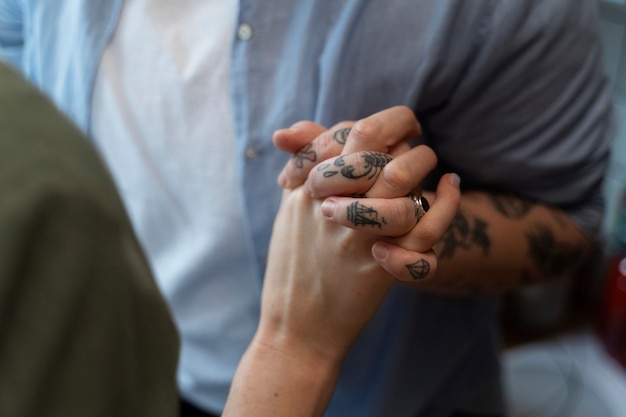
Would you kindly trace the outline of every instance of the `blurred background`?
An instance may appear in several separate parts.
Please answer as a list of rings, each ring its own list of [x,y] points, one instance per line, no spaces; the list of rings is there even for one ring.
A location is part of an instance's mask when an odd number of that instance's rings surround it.
[[[605,186],[607,208],[603,231],[602,247],[594,257],[595,262],[568,279],[528,288],[504,297],[501,317],[505,347],[503,369],[511,417],[626,417],[626,0],[598,0],[601,18],[601,29],[605,50],[605,66],[615,95],[615,109],[618,126],[609,173]]]

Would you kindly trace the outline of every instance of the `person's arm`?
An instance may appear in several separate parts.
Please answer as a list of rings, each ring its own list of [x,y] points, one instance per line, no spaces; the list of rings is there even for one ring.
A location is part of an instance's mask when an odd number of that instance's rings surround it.
[[[462,192],[460,210],[444,237],[434,248],[439,260],[439,268],[431,280],[411,284],[419,288],[457,295],[478,295],[500,293],[504,291],[573,275],[584,263],[594,243],[577,226],[566,212],[557,208],[509,194],[502,194],[477,191]],[[402,250],[392,246],[386,259],[380,259],[383,266],[404,281],[412,281],[401,261]],[[425,193],[427,197],[433,194]]]
[[[122,212],[116,213],[89,196],[89,189],[84,196],[75,194],[66,178],[49,173],[51,182],[21,181],[24,190],[2,195],[10,200],[0,206],[0,276],[0,325],[2,329],[0,351],[0,413],[4,417],[55,416],[151,416],[175,417],[177,409],[175,374],[177,351],[177,335],[168,310],[153,280],[150,270]],[[70,187],[59,187],[54,181],[65,179]]]
[[[394,281],[381,270],[370,255],[371,239],[324,221],[319,212],[320,203],[312,200],[301,187],[294,191],[286,191],[274,226],[262,299],[261,316],[258,331],[238,367],[223,416],[281,416],[298,417],[321,416],[332,394],[342,359],[353,340],[375,311]],[[359,275],[359,283],[352,279]]]
[[[177,333],[165,302],[155,282],[110,175],[88,140],[37,91],[13,71],[0,63],[0,416],[7,417],[96,417],[177,416],[178,400],[175,376],[178,353]]]
[[[395,280],[376,263],[371,253],[372,246],[378,238],[378,228],[356,231],[325,221],[322,214],[321,202],[312,198],[302,186],[292,190],[286,190],[274,226],[263,290],[260,323],[254,338],[238,367],[224,412],[223,417],[264,416],[314,417],[322,415],[332,395],[341,364],[354,340],[374,314]],[[437,190],[438,203],[428,212],[438,216],[442,232],[454,217],[460,200],[458,184],[445,175]],[[412,253],[436,272],[437,260],[433,251],[427,250],[422,253]],[[406,216],[392,209],[387,212],[383,206],[380,213],[391,223],[404,222]],[[417,151],[423,153],[426,159],[432,157],[432,152],[424,148]],[[413,210],[411,201],[405,198],[409,208]],[[414,216],[411,225],[416,221]]]
[[[404,236],[386,238],[375,245],[374,256],[387,271],[400,280],[419,289],[458,295],[479,295],[496,293],[565,276],[576,271],[584,261],[593,244],[567,213],[555,207],[510,194],[501,194],[484,191],[464,191],[460,211],[441,241],[432,244],[440,263],[436,274],[431,274],[428,279],[415,279],[413,251],[424,251],[430,248],[430,237],[440,232],[427,225],[441,224],[430,219],[436,215],[429,212],[415,228],[404,228]],[[393,185],[397,183],[411,183],[405,179],[412,176],[421,181],[424,176],[418,172],[424,162],[411,156],[405,148],[396,153],[395,160],[377,174],[383,179],[370,189],[373,180],[366,182],[340,174],[329,176],[330,171],[337,171],[333,165],[334,155],[348,151],[366,149],[380,142],[380,136],[395,137],[387,133],[393,126],[410,124],[414,116],[409,108],[391,108],[355,124],[344,122],[324,132],[321,127],[302,122],[296,125],[297,130],[278,131],[275,140],[283,150],[294,152],[295,156],[281,173],[281,183],[286,186],[294,186],[306,180],[305,185],[314,197],[318,198],[355,193],[365,193],[366,198],[383,197],[389,199],[387,204],[397,206],[409,190]],[[331,222],[357,229],[367,226],[355,220],[346,209],[348,202],[333,196],[332,201],[340,201],[326,215]],[[377,150],[391,152],[398,144],[391,141]],[[293,151],[306,143],[307,159],[301,159],[301,152]],[[435,202],[434,193],[424,192],[424,196],[431,202]]]
[[[432,228],[434,212],[427,213],[411,231],[404,235],[393,238],[389,237],[377,244],[374,254],[384,268],[399,279],[421,289],[460,295],[477,295],[497,293],[505,290],[567,276],[577,270],[589,252],[591,244],[585,235],[565,212],[557,208],[511,195],[468,190],[462,194],[462,203],[458,214],[441,240],[432,246],[439,259],[438,271],[427,279],[416,279],[411,266],[414,262],[411,255],[412,251],[422,252],[430,248]],[[327,178],[326,173],[338,171],[333,163],[320,165],[306,183],[316,197],[322,197],[331,189],[333,195],[345,195],[350,186],[357,187],[352,178],[343,178],[338,173]],[[326,201],[333,201],[335,205],[324,213],[328,219],[338,224],[357,229],[370,227],[368,223],[355,216],[349,209],[353,199],[330,197]],[[389,222],[383,226],[381,235],[399,235],[398,230],[407,230],[406,225],[398,225],[398,229]],[[373,208],[377,203],[379,212],[382,206],[378,199],[370,197],[359,203]],[[423,195],[434,204],[440,204],[433,193],[424,191]],[[340,159],[345,166],[351,164],[349,157]],[[408,166],[400,171],[410,172]],[[391,162],[385,169],[392,170]],[[388,204],[398,204],[390,200]],[[400,201],[407,200],[401,196]]]

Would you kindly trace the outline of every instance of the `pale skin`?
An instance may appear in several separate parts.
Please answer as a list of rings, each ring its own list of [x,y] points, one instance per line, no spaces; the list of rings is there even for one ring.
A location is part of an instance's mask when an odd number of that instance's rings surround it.
[[[284,190],[280,209],[275,221],[263,291],[259,327],[236,372],[223,416],[288,417],[322,416],[331,398],[342,361],[356,337],[374,314],[389,290],[398,281],[380,267],[372,255],[372,249],[389,228],[352,229],[326,220],[322,201],[313,197],[304,186]],[[376,165],[375,175],[358,178],[350,194],[372,193],[381,197],[380,203],[385,203],[384,197],[402,191],[403,196],[387,207],[376,207],[398,236],[420,228],[426,230],[419,237],[423,251],[406,251],[412,262],[426,262],[430,267],[425,279],[437,271],[437,258],[431,247],[438,241],[455,217],[460,201],[459,178],[450,173],[441,179],[435,196],[431,197],[432,207],[424,217],[418,220],[415,215],[413,202],[403,194],[416,189],[437,159],[428,147],[411,150],[413,157],[423,160],[424,166],[408,176],[398,175],[395,181],[388,182],[402,166],[399,154],[410,149],[402,142],[418,130],[419,126],[414,119],[412,123],[397,124],[389,132],[389,144],[400,163]],[[346,156],[358,159],[359,146],[351,146],[348,140]],[[389,114],[371,116],[382,123],[387,123]]]

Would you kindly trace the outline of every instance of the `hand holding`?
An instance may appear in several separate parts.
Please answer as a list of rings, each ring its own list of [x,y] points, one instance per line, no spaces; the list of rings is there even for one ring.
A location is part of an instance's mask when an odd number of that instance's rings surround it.
[[[371,249],[376,237],[370,234],[355,231],[324,220],[321,214],[321,202],[312,198],[303,188],[285,190],[281,206],[274,225],[263,292],[261,316],[258,335],[268,343],[278,340],[282,343],[286,341],[303,349],[309,349],[335,361],[340,361],[360,331],[374,314],[394,281],[372,258]]]
[[[294,154],[293,158],[288,162],[279,176],[279,184],[284,188],[293,188],[303,183],[313,168],[319,163],[333,157],[363,151],[384,153],[394,157],[410,149],[407,140],[416,138],[421,135],[421,128],[412,111],[407,106],[395,106],[355,122],[345,121],[337,124],[330,129],[309,121],[300,121],[289,128],[276,131],[273,138],[275,146],[288,153]]]
[[[321,214],[321,202],[312,198],[302,186],[292,190],[284,190],[282,202],[274,225],[262,297],[260,322],[255,336],[239,364],[223,414],[229,417],[257,415],[300,417],[321,416],[331,398],[342,361],[356,337],[371,318],[395,281],[380,268],[371,255],[371,247],[376,236],[352,230],[324,220]]]
[[[420,134],[419,124],[409,108],[398,106],[375,114],[356,123],[343,122],[328,130],[311,122],[300,122],[291,129],[276,132],[274,142],[285,151],[296,152],[303,144],[306,151],[300,150],[284,169],[278,181],[287,188],[304,182],[312,197],[325,198],[321,211],[331,222],[386,238],[374,244],[373,254],[382,267],[399,280],[420,284],[436,274],[436,256],[428,263],[423,256],[434,256],[431,248],[441,239],[457,212],[460,204],[459,177],[453,174],[445,175],[440,182],[436,193],[427,193],[425,197],[432,207],[423,219],[414,202],[406,195],[423,196],[421,184],[427,174],[436,167],[437,159],[433,151],[424,145],[410,148],[406,140]],[[322,157],[327,159],[315,165]]]

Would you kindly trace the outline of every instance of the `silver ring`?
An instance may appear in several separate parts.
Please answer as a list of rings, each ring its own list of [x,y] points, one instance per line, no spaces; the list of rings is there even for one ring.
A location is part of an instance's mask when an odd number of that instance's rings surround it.
[[[429,210],[430,206],[428,202],[425,197],[421,196],[416,196],[410,194],[406,196],[411,199],[414,203],[415,215],[418,221],[425,215],[428,210]]]

